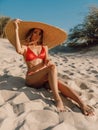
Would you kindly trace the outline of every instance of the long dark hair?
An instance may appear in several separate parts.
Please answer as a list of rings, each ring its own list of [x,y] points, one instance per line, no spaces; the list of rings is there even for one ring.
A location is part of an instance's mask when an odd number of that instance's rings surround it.
[[[31,28],[27,33],[25,37],[25,38],[27,42],[31,42],[31,40],[33,33],[36,28]],[[38,43],[38,45],[42,45],[43,43],[43,30],[41,29],[40,28],[41,32],[41,37]]]

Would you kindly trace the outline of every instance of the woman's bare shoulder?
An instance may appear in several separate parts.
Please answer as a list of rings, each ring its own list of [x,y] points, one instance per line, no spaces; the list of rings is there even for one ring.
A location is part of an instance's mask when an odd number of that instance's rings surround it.
[[[46,49],[48,49],[48,46],[46,45],[42,46]]]

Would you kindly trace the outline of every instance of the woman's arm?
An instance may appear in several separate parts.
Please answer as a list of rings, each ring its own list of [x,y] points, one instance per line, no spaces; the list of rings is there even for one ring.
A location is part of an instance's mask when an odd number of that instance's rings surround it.
[[[15,45],[16,49],[16,52],[22,55],[24,54],[25,48],[21,46],[20,40],[19,37],[19,26],[18,25],[20,21],[21,20],[18,19],[14,20],[15,28],[16,41],[16,47]]]
[[[48,48],[48,46],[45,46],[46,56],[45,60],[49,60]]]
[[[48,50],[48,46],[45,46],[46,53],[46,57],[44,61],[45,64],[48,65],[49,65],[50,61]]]

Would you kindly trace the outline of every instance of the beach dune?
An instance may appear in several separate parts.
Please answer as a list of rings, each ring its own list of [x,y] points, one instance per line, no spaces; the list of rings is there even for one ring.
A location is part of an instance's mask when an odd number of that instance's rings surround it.
[[[94,108],[95,112],[95,115],[90,117],[83,115],[83,114],[77,104],[68,98],[66,98],[61,95],[63,101],[66,108],[66,112],[57,112],[53,98],[52,92],[48,91],[44,88],[38,89],[31,88],[26,86],[25,83],[26,66],[23,59],[20,55],[16,53],[14,48],[13,47],[9,42],[7,39],[0,39],[0,130],[98,130],[98,48],[95,49],[97,50],[92,49],[86,52],[87,51],[82,51],[74,53],[70,53],[66,54],[62,53],[58,53],[57,55],[52,53],[50,55],[51,58],[55,63],[57,67],[58,71],[58,77],[66,83],[77,92],[82,99],[86,103],[90,105]]]

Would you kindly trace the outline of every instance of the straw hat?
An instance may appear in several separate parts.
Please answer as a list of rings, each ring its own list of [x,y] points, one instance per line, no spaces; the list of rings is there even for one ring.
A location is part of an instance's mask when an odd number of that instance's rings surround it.
[[[67,33],[64,31],[58,28],[44,23],[38,22],[24,21],[20,21],[19,26],[19,36],[21,44],[24,44],[22,43],[25,39],[25,37],[28,31],[32,28],[39,28],[43,30],[44,31],[43,44],[48,46],[49,48],[49,49],[54,47],[58,45],[64,43],[67,38]],[[16,43],[15,38],[16,40],[15,35],[15,26],[13,22],[13,20],[12,20],[9,22],[8,23],[5,28],[5,33],[8,39],[11,43],[11,44],[15,46]]]

